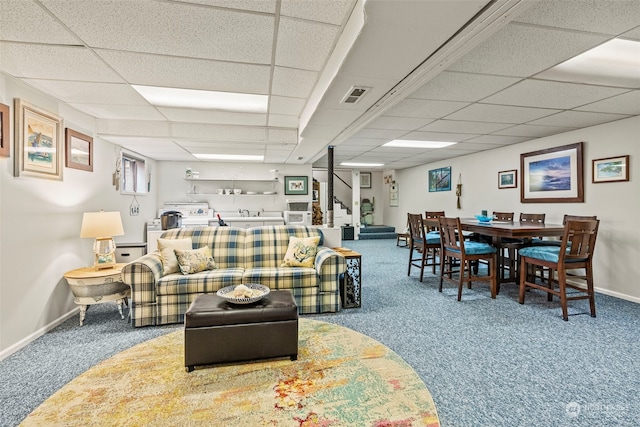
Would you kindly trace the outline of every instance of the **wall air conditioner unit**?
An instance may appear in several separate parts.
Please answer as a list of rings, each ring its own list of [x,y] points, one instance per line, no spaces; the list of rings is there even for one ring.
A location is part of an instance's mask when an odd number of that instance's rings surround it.
[[[351,104],[355,104],[372,88],[361,86],[353,86],[342,99],[340,103]]]

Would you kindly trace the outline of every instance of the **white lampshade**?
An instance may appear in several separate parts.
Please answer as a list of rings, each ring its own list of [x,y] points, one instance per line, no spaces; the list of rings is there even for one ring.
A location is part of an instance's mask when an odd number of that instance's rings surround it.
[[[107,212],[102,211],[98,212],[88,212],[83,214],[80,238],[96,238],[101,237],[106,238],[116,236],[124,235],[124,231],[121,218],[120,212]]]

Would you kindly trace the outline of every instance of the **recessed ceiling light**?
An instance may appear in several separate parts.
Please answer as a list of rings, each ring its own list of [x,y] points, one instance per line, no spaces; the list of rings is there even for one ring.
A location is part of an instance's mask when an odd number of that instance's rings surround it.
[[[154,106],[202,109],[215,109],[231,111],[255,113],[265,113],[267,110],[268,96],[251,94],[197,90],[150,86],[132,85],[132,87]]]
[[[221,154],[194,154],[195,157],[202,160],[219,160],[234,161],[232,160],[241,161],[264,161],[264,155],[243,155]]]
[[[416,148],[440,148],[456,144],[456,142],[436,141],[409,140],[408,140],[394,140],[387,143],[383,144],[383,146],[388,147]]]
[[[534,77],[544,79],[578,83],[595,84],[633,88],[640,86],[640,42],[622,39],[613,39],[545,71],[539,73]]]
[[[348,162],[344,162],[339,164],[342,166],[359,167],[377,167],[384,166],[384,163],[356,163]]]

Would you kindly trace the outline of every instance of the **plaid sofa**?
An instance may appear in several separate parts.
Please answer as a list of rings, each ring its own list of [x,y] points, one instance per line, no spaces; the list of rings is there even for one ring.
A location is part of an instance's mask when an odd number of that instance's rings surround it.
[[[211,248],[217,269],[186,275],[176,273],[163,276],[163,265],[158,251],[143,256],[125,266],[122,271],[122,281],[131,287],[131,315],[133,327],[184,322],[185,312],[198,294],[213,293],[226,286],[244,283],[260,283],[272,289],[290,289],[296,301],[300,314],[334,312],[340,311],[339,276],[346,271],[346,260],[332,249],[322,246],[322,231],[318,228],[299,225],[279,225],[249,228],[217,227],[182,228],[169,230],[161,235],[166,239],[191,237],[194,250],[206,245]],[[321,237],[314,268],[290,267],[280,267],[288,247],[290,236],[301,237]]]

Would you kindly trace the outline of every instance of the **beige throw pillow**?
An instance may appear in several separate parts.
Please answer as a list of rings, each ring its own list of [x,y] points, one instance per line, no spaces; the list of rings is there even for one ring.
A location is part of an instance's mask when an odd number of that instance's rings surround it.
[[[281,266],[284,267],[313,267],[314,265],[317,249],[320,239],[320,237],[297,238],[292,236],[290,239],[289,245],[283,262]]]
[[[202,271],[215,269],[215,263],[212,255],[211,250],[207,245],[198,249],[192,250],[185,250],[175,249],[175,253],[178,261],[179,268],[183,275],[194,274]]]
[[[177,239],[165,239],[159,238],[157,241],[157,246],[160,252],[163,265],[163,275],[179,272],[179,267],[177,258],[175,252],[176,249],[183,250],[192,250],[192,242],[191,238]]]

